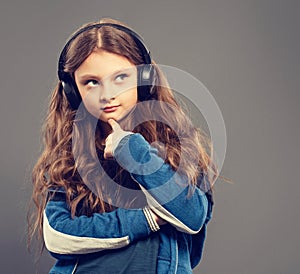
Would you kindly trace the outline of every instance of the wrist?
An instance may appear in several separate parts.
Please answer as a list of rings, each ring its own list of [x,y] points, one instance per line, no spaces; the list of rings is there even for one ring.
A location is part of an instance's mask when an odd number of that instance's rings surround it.
[[[123,139],[128,136],[134,134],[133,132],[125,131],[123,131],[122,134],[119,135],[118,138],[115,139],[113,143],[112,150],[112,151],[113,156],[116,149]]]
[[[147,220],[149,226],[152,232],[155,232],[159,230],[160,228],[158,223],[158,219],[156,218],[160,218],[155,214],[154,214],[152,210],[148,207],[145,207],[144,209],[143,207],[143,211]]]

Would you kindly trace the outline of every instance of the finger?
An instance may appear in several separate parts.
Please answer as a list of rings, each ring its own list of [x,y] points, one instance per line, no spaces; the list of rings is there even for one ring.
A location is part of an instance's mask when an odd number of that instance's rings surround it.
[[[108,122],[110,126],[111,126],[113,131],[115,131],[121,129],[120,125],[113,119],[109,119]]]
[[[109,153],[105,150],[103,155],[104,159],[108,159],[109,157]]]
[[[104,150],[104,155],[103,153],[104,159],[108,159],[113,157],[111,151],[109,147],[106,147]]]

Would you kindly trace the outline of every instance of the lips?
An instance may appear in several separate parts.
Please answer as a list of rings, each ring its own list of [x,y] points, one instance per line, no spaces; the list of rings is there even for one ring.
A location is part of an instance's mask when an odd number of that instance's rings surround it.
[[[120,105],[116,105],[112,106],[108,106],[102,109],[104,113],[105,112],[108,113],[116,111]]]

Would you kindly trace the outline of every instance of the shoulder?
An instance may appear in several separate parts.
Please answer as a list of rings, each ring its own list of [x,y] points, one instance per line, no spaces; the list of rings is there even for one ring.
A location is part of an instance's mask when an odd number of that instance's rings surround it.
[[[66,192],[64,188],[60,187],[54,188],[56,187],[50,187],[52,188],[48,189],[47,197],[47,201],[65,201],[66,199]]]

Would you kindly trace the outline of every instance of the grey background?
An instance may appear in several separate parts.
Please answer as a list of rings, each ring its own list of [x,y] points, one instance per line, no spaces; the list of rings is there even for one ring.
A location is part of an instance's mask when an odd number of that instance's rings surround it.
[[[299,163],[299,92],[300,6],[299,1],[244,0],[166,1],[157,0],[147,1],[34,1],[2,1],[0,10],[1,64],[0,79],[1,99],[0,103],[1,139],[0,145],[1,165],[1,196],[0,261],[1,273],[36,273],[33,257],[26,251],[26,231],[25,208],[30,196],[30,170],[39,153],[40,145],[40,130],[50,92],[56,80],[57,57],[68,35],[84,23],[108,16],[123,20],[142,35],[157,62],[182,69],[194,75],[209,89],[219,105],[226,125],[228,141],[227,152],[222,174],[233,180],[234,184],[219,182],[216,188],[216,205],[213,219],[209,226],[208,235],[204,257],[194,273],[211,274],[286,274],[299,272],[300,247],[298,234],[300,230],[299,209],[300,204],[298,167]],[[47,273],[53,261],[45,252],[37,269],[37,273]]]

